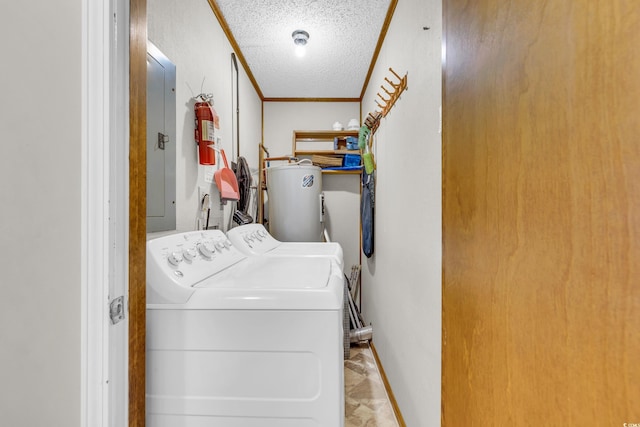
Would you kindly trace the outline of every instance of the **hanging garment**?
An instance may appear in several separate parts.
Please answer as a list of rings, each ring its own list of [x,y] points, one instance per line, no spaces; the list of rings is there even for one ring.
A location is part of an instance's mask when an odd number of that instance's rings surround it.
[[[362,237],[362,246],[363,252],[367,258],[371,257],[374,251],[374,189],[375,187],[374,174],[369,174],[363,170],[362,175],[361,209]]]
[[[246,160],[244,157],[237,157],[237,164],[235,172],[239,187],[239,200],[237,204],[237,211],[234,212],[233,219],[236,223],[241,225],[245,224],[252,223],[253,219],[248,212],[250,203],[252,179],[250,169]]]
[[[239,186],[239,200],[237,206],[238,210],[246,214],[248,211],[252,180],[250,170],[247,162],[244,157],[238,157],[236,170],[235,172]]]
[[[370,130],[368,126],[364,125],[360,128],[359,132],[358,145],[361,150],[363,150],[367,144],[370,132]]]

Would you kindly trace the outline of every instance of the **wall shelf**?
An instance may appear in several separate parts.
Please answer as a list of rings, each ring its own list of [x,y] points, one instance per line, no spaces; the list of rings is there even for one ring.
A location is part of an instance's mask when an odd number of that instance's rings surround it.
[[[344,130],[340,131],[330,130],[313,130],[307,131],[295,130],[293,133],[293,152],[296,148],[296,141],[309,140],[322,141],[320,140],[329,141],[333,141],[335,137],[344,138],[348,136],[358,136],[360,130]]]
[[[293,130],[292,153],[293,157],[299,158],[312,158],[315,156],[320,156],[327,160],[327,164],[341,163],[342,158],[346,155],[360,155],[360,149],[348,150],[342,147],[346,147],[346,141],[347,137],[358,138],[359,134],[359,129],[355,130],[344,130],[340,131],[328,130]],[[341,175],[359,175],[361,170],[347,170],[323,169],[322,174]],[[336,150],[336,146],[340,147]]]
[[[357,150],[295,150],[294,153],[294,157],[312,155],[316,154],[321,155],[336,155],[355,154],[359,155],[361,151]]]
[[[361,174],[361,170],[343,170],[323,169],[322,172],[323,174],[332,175],[359,175]]]

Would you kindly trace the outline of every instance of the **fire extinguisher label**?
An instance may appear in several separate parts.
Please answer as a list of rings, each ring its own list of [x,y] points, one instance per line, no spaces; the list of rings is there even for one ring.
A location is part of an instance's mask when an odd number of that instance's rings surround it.
[[[302,187],[305,188],[309,188],[313,186],[314,182],[314,175],[305,175],[302,180]]]
[[[203,141],[207,141],[214,142],[214,122],[209,120],[202,120],[201,138]]]

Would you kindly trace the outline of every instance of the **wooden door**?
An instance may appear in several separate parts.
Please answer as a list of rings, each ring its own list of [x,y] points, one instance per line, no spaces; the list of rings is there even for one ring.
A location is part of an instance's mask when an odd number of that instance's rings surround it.
[[[496,0],[444,0],[445,44],[443,118],[443,355],[442,414],[443,426],[622,426],[626,423],[640,423],[640,3],[636,0],[548,0],[532,1]]]

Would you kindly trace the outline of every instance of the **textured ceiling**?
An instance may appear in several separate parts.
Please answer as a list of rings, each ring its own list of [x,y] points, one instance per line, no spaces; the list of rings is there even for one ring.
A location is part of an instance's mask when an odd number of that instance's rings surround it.
[[[373,57],[391,0],[215,0],[264,98],[359,98]],[[292,32],[299,29],[307,31],[310,35],[303,58],[296,57]]]

